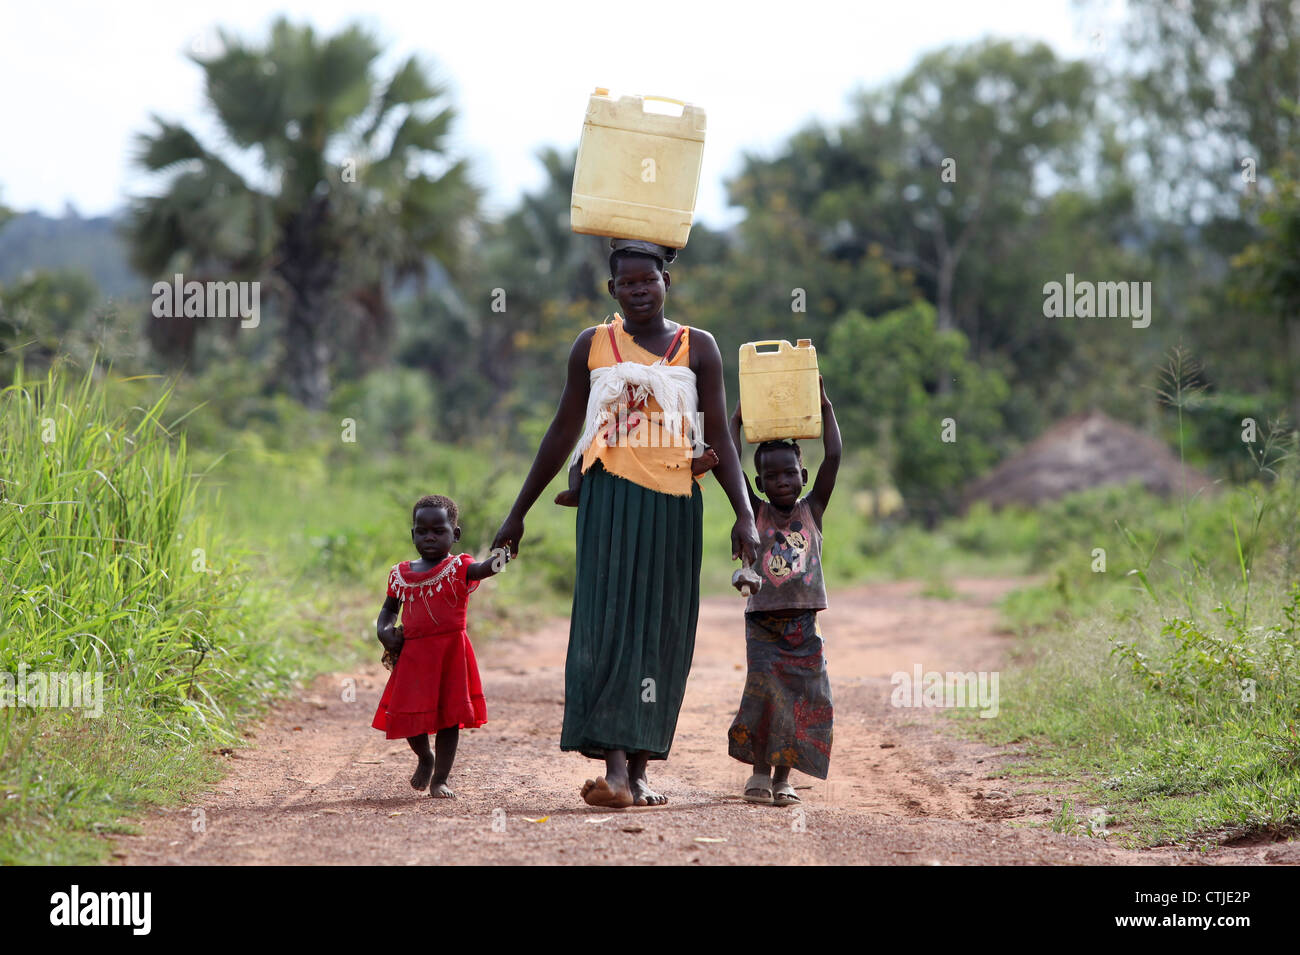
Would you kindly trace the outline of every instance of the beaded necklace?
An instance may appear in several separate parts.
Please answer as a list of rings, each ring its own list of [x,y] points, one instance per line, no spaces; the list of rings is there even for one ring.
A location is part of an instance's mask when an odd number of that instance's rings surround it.
[[[458,603],[462,596],[467,597],[467,592],[463,595],[458,592],[456,585],[459,582],[455,572],[460,569],[462,554],[450,555],[439,564],[432,576],[425,580],[413,582],[406,579],[402,572],[400,564],[392,569],[392,586],[403,602],[418,594],[431,620],[435,623],[439,622],[429,603],[428,594],[430,587],[436,592],[441,592],[445,582],[448,586],[454,603]]]

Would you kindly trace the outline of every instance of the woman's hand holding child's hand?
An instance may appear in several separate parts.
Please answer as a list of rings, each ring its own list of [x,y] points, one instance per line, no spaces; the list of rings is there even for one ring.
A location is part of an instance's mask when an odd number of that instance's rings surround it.
[[[502,524],[492,542],[492,550],[508,546],[512,559],[518,556],[519,548],[525,530],[523,520],[510,514]]]
[[[731,534],[733,559],[741,559],[745,565],[752,565],[758,561],[759,541],[755,523],[752,517],[743,517],[736,520],[733,526]]]
[[[733,559],[741,559],[746,567],[758,562],[759,540],[753,515],[747,518],[738,518],[733,526],[731,534]],[[731,420],[731,433],[736,452],[740,453],[740,437],[743,420],[741,403],[738,399]],[[740,584],[733,580],[733,584],[740,588]],[[750,490],[751,500],[753,496]]]

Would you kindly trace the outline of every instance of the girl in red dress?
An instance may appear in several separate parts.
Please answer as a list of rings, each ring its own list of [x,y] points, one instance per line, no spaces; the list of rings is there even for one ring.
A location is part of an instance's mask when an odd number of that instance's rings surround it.
[[[461,538],[456,502],[442,495],[425,495],[413,507],[411,537],[422,559],[402,562],[390,571],[386,598],[377,622],[378,638],[394,663],[372,724],[390,739],[405,738],[419,760],[410,784],[419,791],[428,786],[433,798],[454,798],[446,784],[455,757],[460,728],[476,728],[487,722],[486,708],[475,656],[466,631],[468,595],[478,588],[479,581],[502,570],[507,554],[496,561],[475,562],[469,554],[450,554],[451,546]],[[436,733],[434,751],[430,749],[429,733]]]

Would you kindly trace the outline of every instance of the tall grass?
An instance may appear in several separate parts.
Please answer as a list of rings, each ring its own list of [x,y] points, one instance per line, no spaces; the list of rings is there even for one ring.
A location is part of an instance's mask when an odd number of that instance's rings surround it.
[[[239,715],[296,675],[296,665],[265,632],[276,619],[268,601],[247,595],[238,555],[195,506],[199,479],[191,472],[185,439],[166,418],[170,389],[116,382],[95,367],[77,379],[69,369],[55,365],[44,380],[27,380],[21,368],[0,396],[0,674],[77,672],[103,674],[103,714],[97,718],[81,710],[12,705],[0,708],[0,862],[96,859],[104,850],[85,836],[117,827],[122,816],[143,804],[170,798],[203,775],[205,750],[236,738]],[[109,400],[109,387],[151,399],[118,411]]]

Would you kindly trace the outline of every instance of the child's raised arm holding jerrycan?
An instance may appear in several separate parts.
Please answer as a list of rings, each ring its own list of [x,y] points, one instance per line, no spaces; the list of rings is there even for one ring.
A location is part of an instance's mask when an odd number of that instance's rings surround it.
[[[801,496],[808,479],[797,441],[763,441],[754,452],[757,490],[768,498],[764,502],[746,482],[760,537],[760,556],[754,568],[763,584],[748,600],[745,616],[747,676],[739,711],[729,731],[729,755],[754,769],[742,792],[745,801],[786,806],[801,802],[788,778],[791,768],[820,779],[827,779],[832,736],[833,713],[830,687],[817,613],[827,607],[821,552],[823,516],[834,488],[843,446],[834,412],[819,375],[824,457],[810,494]],[[732,435],[737,447],[741,444],[742,408],[738,402],[732,420]]]

